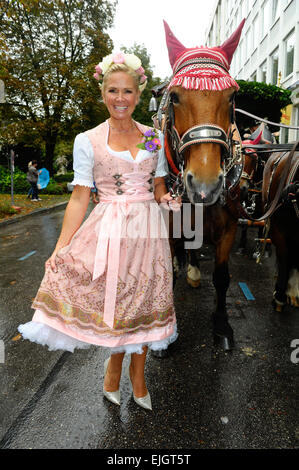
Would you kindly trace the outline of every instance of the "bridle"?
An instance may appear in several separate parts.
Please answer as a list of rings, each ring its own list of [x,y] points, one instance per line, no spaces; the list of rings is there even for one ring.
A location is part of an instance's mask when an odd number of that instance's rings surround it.
[[[234,141],[231,123],[235,123],[234,103],[235,93],[232,95],[230,106],[230,125],[227,132],[221,127],[217,125],[209,123],[205,123],[191,127],[181,137],[175,126],[175,120],[174,105],[171,90],[166,89],[163,94],[157,114],[157,117],[160,129],[162,128],[163,115],[165,112],[165,122],[163,129],[165,144],[165,151],[169,166],[170,172],[170,177],[175,182],[171,190],[174,197],[182,195],[185,190],[184,181],[185,151],[193,145],[199,145],[203,143],[214,143],[221,146],[221,164],[224,176],[223,191],[222,196],[233,195],[232,191],[238,183],[242,174],[243,164],[243,160],[240,142]],[[200,63],[202,59],[196,59],[196,63]],[[186,65],[184,63],[181,68]]]

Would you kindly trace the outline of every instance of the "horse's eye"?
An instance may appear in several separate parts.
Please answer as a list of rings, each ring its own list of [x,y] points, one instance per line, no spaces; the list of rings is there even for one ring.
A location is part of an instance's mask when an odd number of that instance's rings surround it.
[[[179,97],[176,93],[172,92],[170,96],[171,102],[174,104],[178,104],[179,102]]]

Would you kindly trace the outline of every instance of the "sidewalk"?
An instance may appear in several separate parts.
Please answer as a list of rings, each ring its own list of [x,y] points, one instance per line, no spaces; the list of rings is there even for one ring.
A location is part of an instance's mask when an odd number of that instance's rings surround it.
[[[11,217],[4,219],[0,219],[0,228],[7,225],[17,222],[21,221],[26,218],[32,216],[40,214],[63,209],[67,206],[69,199],[68,200],[61,202],[57,202],[45,207],[33,207],[31,212],[25,213],[21,213],[13,215]],[[18,205],[18,201],[16,201],[16,205]]]

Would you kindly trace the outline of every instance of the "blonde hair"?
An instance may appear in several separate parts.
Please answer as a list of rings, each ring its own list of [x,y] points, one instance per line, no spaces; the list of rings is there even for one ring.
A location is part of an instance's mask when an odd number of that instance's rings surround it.
[[[103,95],[105,92],[106,88],[108,79],[112,73],[119,72],[124,72],[131,76],[133,78],[136,91],[141,93],[145,88],[147,83],[147,81],[143,82],[145,83],[140,84],[140,80],[141,76],[135,72],[132,68],[128,67],[126,64],[122,63],[117,64],[113,63],[109,68],[105,74],[104,73],[102,84],[99,85]]]

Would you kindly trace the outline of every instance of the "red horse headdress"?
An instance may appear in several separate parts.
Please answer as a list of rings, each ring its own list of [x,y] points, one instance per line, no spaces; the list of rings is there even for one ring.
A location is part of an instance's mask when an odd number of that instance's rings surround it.
[[[239,86],[229,74],[229,68],[235,50],[238,44],[245,21],[245,18],[240,24],[236,31],[220,47],[207,47],[185,48],[176,38],[171,31],[167,23],[164,21],[165,32],[170,62],[173,69],[173,77],[168,87],[181,86],[187,89],[214,90],[223,90],[227,88],[234,87],[238,90]]]

